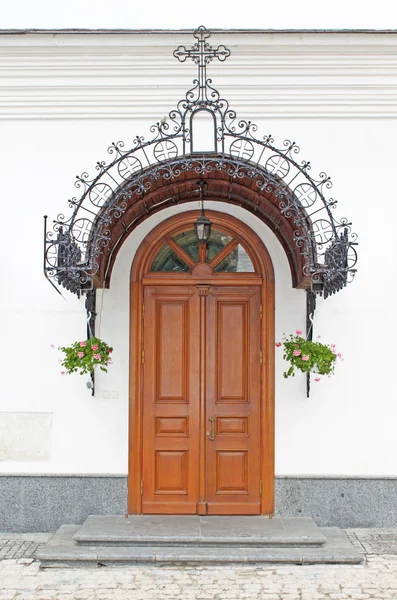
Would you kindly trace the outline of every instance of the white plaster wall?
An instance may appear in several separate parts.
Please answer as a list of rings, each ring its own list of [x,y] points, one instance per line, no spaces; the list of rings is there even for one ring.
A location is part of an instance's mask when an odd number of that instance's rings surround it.
[[[343,0],[333,0],[332,10],[320,10],[316,0],[302,0],[298,3],[294,0],[284,0],[282,8],[276,3],[264,5],[261,0],[246,0],[243,6],[230,4],[226,9],[223,3],[215,3],[211,0],[201,0],[200,5],[186,3],[181,10],[170,10],[169,4],[158,0],[138,4],[125,0],[113,0],[112,4],[104,0],[71,0],[66,4],[55,3],[50,0],[36,0],[34,4],[27,0],[19,0],[16,5],[10,3],[2,17],[2,28],[39,28],[50,29],[61,28],[65,29],[76,28],[107,29],[132,27],[136,29],[172,29],[197,27],[199,21],[210,27],[251,29],[260,27],[272,29],[322,28],[388,28],[397,20],[397,9],[392,0],[379,0],[375,3],[361,3],[359,12],[354,2],[347,3]]]
[[[115,347],[114,364],[107,375],[98,373],[96,398],[92,398],[80,376],[61,377],[57,353],[50,345],[60,346],[85,337],[84,302],[65,292],[66,301],[55,293],[42,275],[42,215],[46,213],[52,218],[67,209],[67,199],[76,194],[72,177],[86,169],[93,173],[95,162],[106,157],[106,147],[120,138],[131,142],[136,134],[148,135],[148,125],[162,114],[163,106],[156,106],[151,119],[140,117],[140,106],[126,114],[119,107],[97,119],[93,107],[76,100],[80,113],[69,102],[73,86],[58,64],[58,71],[47,73],[47,81],[68,82],[68,103],[51,101],[47,120],[45,110],[33,113],[31,103],[6,105],[11,90],[17,94],[22,81],[8,78],[0,90],[0,148],[2,233],[0,237],[1,272],[0,289],[0,413],[44,413],[52,415],[51,446],[44,461],[0,461],[0,472],[63,473],[127,473],[128,430],[128,294],[129,270],[136,248],[149,229],[176,209],[169,209],[148,219],[130,236],[117,257],[110,288],[104,292],[100,335]],[[334,342],[346,357],[334,378],[313,385],[311,398],[306,400],[304,375],[284,382],[281,352],[276,353],[276,474],[376,476],[397,475],[396,396],[393,379],[395,360],[393,355],[397,330],[395,300],[397,289],[395,173],[396,99],[380,92],[392,82],[397,46],[389,42],[383,63],[378,46],[373,50],[381,64],[371,80],[372,101],[349,82],[341,57],[352,39],[340,40],[338,64],[323,72],[317,88],[311,88],[312,111],[307,99],[308,88],[304,73],[297,78],[295,94],[277,114],[277,95],[268,90],[272,116],[265,120],[266,105],[252,105],[262,135],[271,131],[279,143],[286,137],[300,142],[302,159],[311,159],[314,174],[324,169],[333,176],[335,197],[340,200],[336,215],[350,217],[359,236],[359,271],[355,282],[337,296],[319,302],[314,331],[325,341]],[[253,216],[235,207],[226,208],[253,228],[264,241],[274,262],[276,277],[276,336],[304,326],[304,293],[291,288],[289,271],[284,253],[272,233]],[[35,84],[42,83],[32,70],[30,79],[24,75],[24,86],[41,102]],[[232,68],[224,77],[224,96],[237,90]],[[286,61],[287,42],[279,41],[272,59]],[[255,57],[263,54],[262,45],[256,53],[240,36],[242,52],[249,47]],[[2,444],[7,446],[7,429],[1,429]],[[288,73],[283,73],[279,84],[289,85]],[[97,53],[100,57],[106,40],[100,38]],[[329,100],[337,87],[339,104]],[[40,56],[50,51],[42,40]],[[111,392],[118,397],[103,398],[103,391]],[[98,291],[98,311],[102,301],[102,291]],[[96,75],[96,85],[101,88],[101,75]],[[221,211],[225,207],[211,203],[211,207]],[[292,59],[298,61],[299,43]],[[8,63],[1,54],[0,65]]]

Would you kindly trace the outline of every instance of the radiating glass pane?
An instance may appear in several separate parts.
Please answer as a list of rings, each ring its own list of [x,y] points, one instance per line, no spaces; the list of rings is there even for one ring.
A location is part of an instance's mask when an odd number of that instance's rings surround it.
[[[166,243],[160,250],[156,256],[153,262],[151,267],[151,271],[160,272],[184,272],[189,271],[189,268]]]
[[[255,270],[252,262],[249,256],[243,247],[239,243],[238,246],[227,255],[215,268],[215,272],[254,272]]]
[[[207,253],[206,262],[210,262],[233,238],[227,234],[212,229],[210,236],[207,242]]]
[[[198,244],[196,235],[194,229],[186,231],[177,234],[173,236],[173,240],[180,246],[184,249],[187,254],[197,263],[198,261]]]

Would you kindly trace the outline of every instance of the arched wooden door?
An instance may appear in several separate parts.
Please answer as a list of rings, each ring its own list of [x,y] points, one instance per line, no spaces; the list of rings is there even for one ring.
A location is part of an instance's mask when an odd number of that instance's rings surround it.
[[[266,249],[254,233],[239,221],[221,213],[207,212],[213,223],[210,239],[203,246],[197,243],[193,224],[199,213],[189,212],[170,219],[152,231],[138,251],[132,270],[131,343],[131,395],[129,513],[176,514],[268,514],[273,512],[274,439],[273,389],[274,314],[272,265]]]

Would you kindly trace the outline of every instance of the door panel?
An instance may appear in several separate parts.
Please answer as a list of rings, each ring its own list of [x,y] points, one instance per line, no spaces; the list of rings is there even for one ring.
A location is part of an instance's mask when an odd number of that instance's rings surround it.
[[[188,494],[188,482],[187,478],[188,470],[188,450],[155,450],[155,494],[159,493],[164,494]]]
[[[156,417],[156,423],[155,436],[166,436],[179,434],[184,436],[188,436],[188,417]]]
[[[260,514],[260,287],[207,286],[203,292],[199,286],[146,286],[144,293],[143,438],[143,482],[142,513],[207,514]],[[205,402],[201,406],[204,414],[200,416],[200,391],[205,390]],[[200,419],[207,425],[207,435]]]
[[[197,467],[199,456],[199,305],[195,286],[151,286],[144,289],[144,322],[143,433],[143,478],[142,513],[176,513],[193,514],[197,512],[198,489]]]
[[[217,304],[217,341],[218,391],[217,402],[248,402],[248,367],[247,362],[249,338],[247,315],[248,315],[248,307],[247,302],[240,301],[234,302],[220,300]]]
[[[216,492],[219,494],[225,493],[229,494],[248,493],[248,452],[245,450],[216,450],[216,457],[217,462],[216,467]]]
[[[207,436],[207,509],[209,514],[260,514],[260,293],[260,289],[252,287],[231,288],[233,287],[211,287],[207,300],[206,398],[208,431]]]
[[[156,365],[157,397],[156,402],[187,402],[187,379],[186,364],[189,353],[189,346],[188,299],[164,298],[156,300],[156,313],[157,326],[155,330]]]
[[[246,436],[248,435],[248,417],[243,417],[237,416],[233,417],[229,416],[230,417],[216,417],[216,436],[235,436],[239,434]]]

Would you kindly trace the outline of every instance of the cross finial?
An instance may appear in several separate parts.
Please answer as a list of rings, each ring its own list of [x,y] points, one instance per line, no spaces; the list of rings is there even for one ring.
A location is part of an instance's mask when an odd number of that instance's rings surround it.
[[[215,89],[210,86],[211,81],[207,79],[206,66],[215,58],[223,62],[230,54],[230,50],[223,45],[219,45],[217,48],[213,48],[207,41],[211,34],[204,26],[200,26],[193,34],[197,41],[188,50],[185,46],[181,45],[173,52],[174,56],[181,62],[185,62],[187,58],[191,58],[198,68],[197,88],[197,98],[192,102],[193,93],[190,89],[186,97],[189,103],[203,105],[207,106],[219,100],[219,94]]]
[[[191,58],[198,66],[200,75],[200,69],[204,69],[214,58],[218,58],[221,61],[225,61],[230,54],[230,50],[223,45],[219,45],[217,48],[213,48],[206,40],[211,36],[210,32],[203,26],[201,26],[192,33],[197,40],[189,50],[184,45],[180,45],[173,53],[176,58],[181,62],[185,62],[187,58]]]

